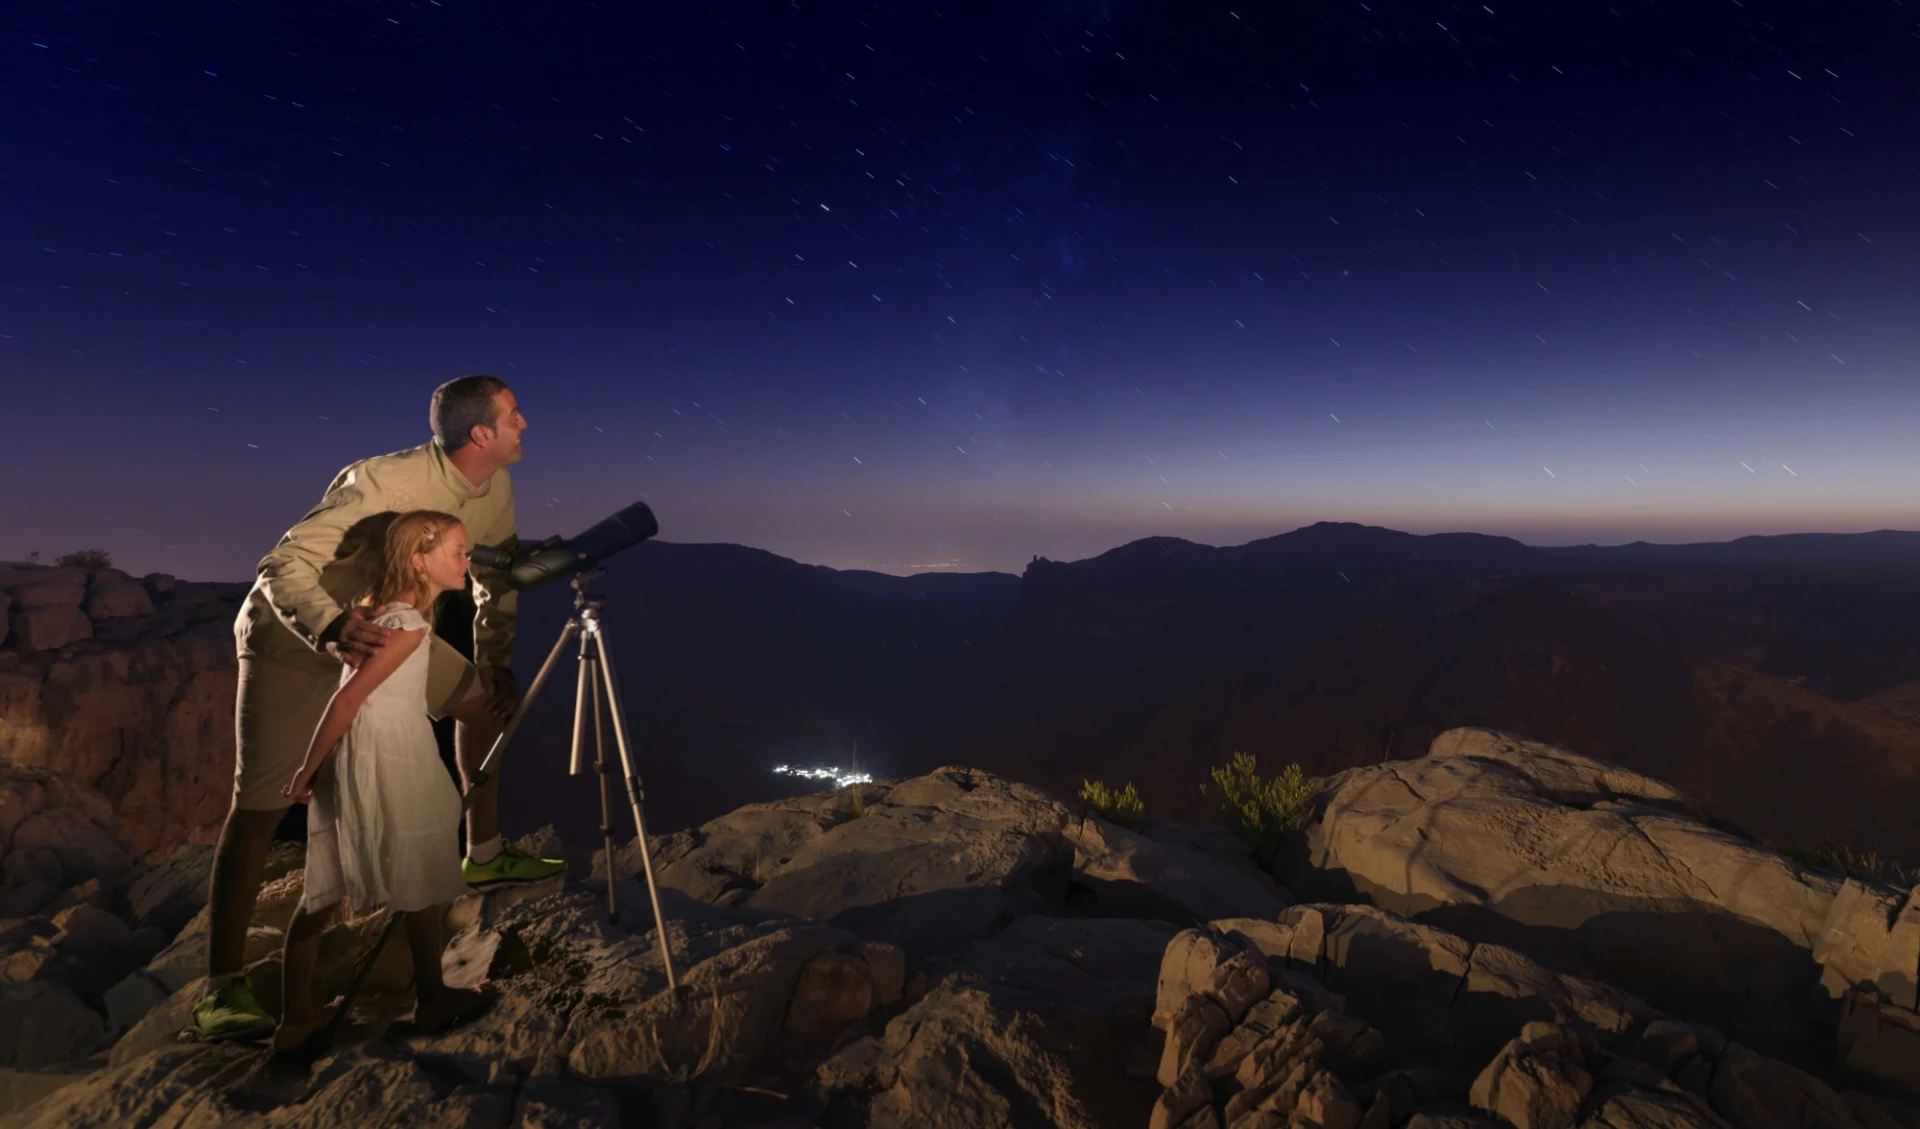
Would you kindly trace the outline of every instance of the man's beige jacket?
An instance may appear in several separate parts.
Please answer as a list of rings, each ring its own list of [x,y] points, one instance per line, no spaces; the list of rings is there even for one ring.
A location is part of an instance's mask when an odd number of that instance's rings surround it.
[[[386,528],[400,513],[420,509],[444,511],[463,520],[471,544],[510,548],[517,543],[513,491],[505,467],[477,488],[451,463],[435,441],[418,447],[357,462],[340,471],[319,504],[294,526],[258,565],[257,579],[236,620],[235,632],[240,652],[262,658],[296,661],[325,654],[321,633],[366,591],[378,573]],[[518,595],[499,572],[475,567],[472,574],[477,611],[474,626],[474,662],[480,667],[509,665],[514,634]]]

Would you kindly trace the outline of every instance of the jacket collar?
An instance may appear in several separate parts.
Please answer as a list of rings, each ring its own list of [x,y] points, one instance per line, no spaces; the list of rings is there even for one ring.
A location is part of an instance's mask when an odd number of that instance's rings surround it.
[[[452,464],[446,453],[440,446],[437,440],[429,440],[426,444],[438,473],[443,480],[458,497],[465,499],[483,497],[490,493],[492,478],[480,486],[473,485],[460,470]]]

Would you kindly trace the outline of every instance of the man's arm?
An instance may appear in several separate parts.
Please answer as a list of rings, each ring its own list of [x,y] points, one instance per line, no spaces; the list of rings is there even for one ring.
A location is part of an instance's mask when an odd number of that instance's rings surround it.
[[[472,573],[476,611],[474,626],[474,663],[477,668],[509,667],[515,635],[518,593],[508,585],[505,572],[489,569],[475,569]],[[510,481],[503,472],[495,489],[506,490],[504,509],[480,538],[480,542],[511,551],[518,543],[514,502]]]
[[[320,584],[320,570],[333,561],[348,530],[366,518],[383,510],[379,492],[368,479],[364,462],[344,469],[329,487],[321,502],[288,532],[257,568],[261,587],[276,615],[308,646],[323,653],[345,611]]]

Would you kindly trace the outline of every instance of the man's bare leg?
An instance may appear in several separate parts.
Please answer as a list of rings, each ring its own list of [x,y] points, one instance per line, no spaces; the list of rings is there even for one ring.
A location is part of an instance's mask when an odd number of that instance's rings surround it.
[[[285,808],[263,811],[231,808],[215,851],[209,891],[208,983],[182,1035],[197,1041],[207,1042],[254,1037],[274,1030],[274,1020],[255,999],[244,975],[247,933],[256,904],[268,849]]]
[[[268,810],[231,809],[215,849],[209,895],[208,974],[212,977],[230,976],[244,970],[246,938],[262,883],[262,875],[273,836],[287,808]]]
[[[488,711],[484,697],[473,697],[454,709],[456,757],[465,783],[474,796],[467,813],[468,848],[462,872],[471,887],[483,888],[500,883],[537,881],[565,872],[564,860],[541,858],[525,853],[500,837],[498,805],[502,767],[497,761],[485,786],[472,790],[472,774],[482,766],[491,747],[504,728],[505,720]]]
[[[500,775],[497,764],[486,784],[474,790],[471,776],[481,768],[492,745],[504,727],[503,722],[484,708],[484,699],[475,698],[456,710],[455,752],[465,787],[474,794],[466,815],[467,843],[472,844],[486,843],[499,836],[499,804]]]

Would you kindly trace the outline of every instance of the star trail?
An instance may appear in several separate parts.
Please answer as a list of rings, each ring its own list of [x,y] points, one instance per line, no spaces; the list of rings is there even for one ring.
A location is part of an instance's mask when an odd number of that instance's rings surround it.
[[[653,506],[666,541],[733,541],[837,568],[1018,571],[1034,555],[1071,560],[1154,534],[1228,545],[1324,520],[1511,535],[1533,544],[1719,539],[1755,533],[1911,527],[1920,387],[1915,357],[1918,11],[1902,4],[1612,3],[920,3],[510,4],[436,0],[67,5],[32,0],[0,16],[0,381],[8,403],[0,469],[0,558],[104,547],[126,569],[239,580],[348,461],[425,441],[430,389],[461,372],[493,372],[512,383],[532,425],[515,479],[523,536],[576,531],[634,499]]]

